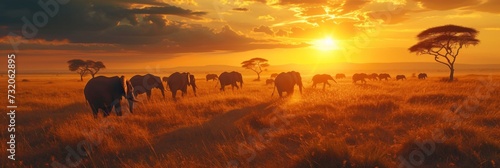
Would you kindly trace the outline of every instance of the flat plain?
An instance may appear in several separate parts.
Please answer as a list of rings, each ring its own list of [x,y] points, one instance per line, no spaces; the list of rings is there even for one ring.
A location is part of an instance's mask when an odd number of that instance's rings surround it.
[[[31,75],[19,76],[16,93],[18,102],[16,129],[17,134],[16,157],[20,162],[6,162],[6,143],[1,143],[2,155],[1,159],[2,167],[45,167],[72,166],[85,167],[396,167],[406,165],[417,167],[499,167],[500,160],[500,75],[460,75],[455,83],[441,82],[441,77],[431,77],[423,81],[410,77],[405,81],[369,81],[365,84],[353,84],[350,78],[338,80],[324,91],[320,87],[311,89],[311,77],[303,77],[305,89],[301,95],[296,87],[295,95],[284,98],[271,95],[273,88],[264,81],[256,82],[246,77],[243,89],[221,92],[215,86],[217,82],[197,78],[198,96],[194,96],[191,90],[176,102],[171,99],[169,90],[164,99],[158,90],[153,90],[152,99],[148,101],[145,95],[139,95],[133,114],[124,108],[124,116],[118,117],[114,112],[105,119],[100,111],[98,119],[94,119],[82,92],[88,78],[82,82],[78,81],[76,75],[63,76],[43,75]],[[8,141],[6,132],[2,130],[2,142]],[[5,89],[0,94],[6,97]],[[126,101],[122,100],[122,105],[127,105]],[[2,116],[7,122],[7,115]]]

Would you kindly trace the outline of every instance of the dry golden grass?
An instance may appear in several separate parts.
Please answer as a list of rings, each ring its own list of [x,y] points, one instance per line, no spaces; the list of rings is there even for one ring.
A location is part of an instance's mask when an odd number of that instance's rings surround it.
[[[214,82],[198,81],[199,90],[197,98],[188,90],[188,95],[175,102],[168,95],[164,100],[158,91],[153,91],[152,101],[147,101],[145,94],[139,96],[140,101],[131,115],[127,110],[121,118],[113,114],[105,119],[99,112],[99,119],[94,119],[83,95],[84,82],[75,81],[76,76],[32,76],[18,77],[17,99],[19,106],[17,116],[17,162],[12,166],[2,154],[2,167],[45,167],[57,162],[65,165],[76,161],[74,156],[67,162],[68,148],[81,152],[79,166],[84,167],[305,167],[396,167],[401,163],[399,157],[407,158],[415,150],[420,151],[418,143],[435,141],[435,151],[425,157],[419,165],[425,167],[499,167],[500,159],[500,76],[459,76],[460,81],[452,83],[439,82],[439,77],[422,80],[410,78],[406,81],[370,81],[366,84],[353,84],[347,79],[341,80],[324,91],[311,88],[310,78],[304,78],[306,88],[301,96],[298,92],[289,98],[271,97],[272,87],[247,79],[242,90],[219,92]],[[435,132],[441,133],[441,138],[436,141]],[[2,151],[7,148],[6,143],[1,143]],[[1,95],[5,96],[5,91],[1,91]],[[3,131],[1,137],[7,137]]]

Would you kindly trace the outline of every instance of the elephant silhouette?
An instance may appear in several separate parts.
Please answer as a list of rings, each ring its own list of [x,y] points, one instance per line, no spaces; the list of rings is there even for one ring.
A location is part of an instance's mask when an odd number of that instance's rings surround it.
[[[274,95],[274,91],[277,90],[278,93],[281,98],[284,95],[281,93],[286,92],[288,97],[294,94],[294,86],[297,85],[299,86],[299,90],[302,95],[302,89],[303,87],[302,80],[301,76],[299,72],[291,71],[289,72],[283,72],[278,75],[275,80],[275,87],[274,87],[272,95]]]
[[[404,75],[397,75],[396,78],[396,80],[406,80],[406,76]]]
[[[425,73],[421,73],[418,75],[418,79],[426,79],[427,78],[427,74]]]
[[[217,74],[207,74],[206,77],[206,81],[213,80],[213,81],[218,80],[218,78]]]
[[[333,78],[331,75],[325,74],[317,74],[315,75],[314,75],[312,79],[313,83],[312,87],[315,88],[318,83],[323,83],[323,90],[325,90],[325,87],[326,85],[331,86],[329,82],[328,84],[328,80],[331,80],[335,82],[336,83],[337,83]]]
[[[243,87],[243,81],[241,73],[234,71],[231,72],[224,72],[219,75],[220,90],[223,91],[225,91],[225,86],[230,85],[231,85],[233,90],[235,86],[238,89]],[[239,88],[237,84],[238,82],[240,83],[240,87]]]
[[[137,75],[133,76],[130,80],[131,83],[134,88],[134,94],[135,98],[139,94],[147,93],[148,101],[151,97],[152,88],[153,90],[155,88],[160,90],[163,97],[164,98],[165,98],[165,94],[164,93],[165,89],[162,82],[158,76],[155,76],[151,74],[147,74],[145,75]]]
[[[179,89],[182,93],[182,97],[183,96],[187,94],[187,87],[190,86],[191,86],[196,97],[196,85],[194,75],[184,72],[185,73],[175,72],[168,77],[167,85],[168,85],[170,90],[172,94],[172,97],[175,101],[176,99],[176,94]]]
[[[357,73],[352,76],[353,83],[357,83],[355,82],[359,81],[363,84],[367,83],[366,82],[366,80],[365,80],[368,76],[367,74],[363,73]]]
[[[386,81],[390,78],[392,77],[388,74],[386,73],[382,73],[380,74],[379,74],[378,78],[379,76],[379,80],[385,79]]]
[[[346,75],[342,73],[339,73],[335,75],[335,78],[338,79],[342,79],[346,78]]]
[[[101,108],[104,112],[104,117],[107,117],[111,111],[114,106],[115,111],[118,116],[122,115],[120,102],[123,96],[128,100],[129,105],[129,109],[132,114],[133,110],[133,106],[134,102],[137,102],[133,94],[134,90],[132,84],[127,79],[126,81],[124,76],[119,77],[117,76],[111,77],[100,76],[90,79],[85,86],[84,91],[85,98],[89,104],[92,110],[94,118],[98,118],[97,117],[98,112]]]

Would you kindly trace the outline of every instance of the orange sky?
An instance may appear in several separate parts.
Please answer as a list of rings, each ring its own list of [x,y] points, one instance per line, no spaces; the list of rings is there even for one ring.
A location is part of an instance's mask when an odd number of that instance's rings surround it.
[[[13,52],[11,41],[22,41],[17,50],[19,68],[30,70],[46,69],[51,70],[67,70],[66,60],[77,58],[103,61],[109,69],[140,68],[155,66],[165,67],[211,65],[237,65],[244,60],[254,57],[269,58],[270,64],[351,62],[358,63],[385,62],[434,62],[431,56],[417,56],[408,52],[408,48],[417,42],[416,35],[427,28],[448,24],[452,24],[475,28],[480,31],[478,38],[482,42],[477,46],[469,47],[462,51],[456,63],[487,64],[500,64],[499,49],[497,40],[500,34],[500,1],[492,0],[322,0],[301,1],[297,0],[137,0],[120,1],[116,0],[91,1],[87,0],[71,0],[66,4],[60,4],[53,17],[48,16],[47,24],[40,26],[35,35],[31,30],[27,34],[32,36],[23,38],[24,16],[31,22],[41,24],[41,19],[33,21],[34,14],[42,10],[35,0],[30,3],[19,3],[19,1],[0,1],[0,50],[5,54]],[[7,36],[12,32],[17,36]]]

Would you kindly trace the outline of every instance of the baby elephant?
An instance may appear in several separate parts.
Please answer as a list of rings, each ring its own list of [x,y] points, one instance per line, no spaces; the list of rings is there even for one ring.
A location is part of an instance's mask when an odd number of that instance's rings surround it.
[[[406,80],[406,79],[405,75],[397,75],[396,78],[396,80]]]

